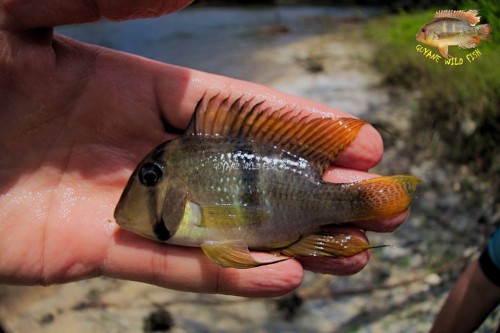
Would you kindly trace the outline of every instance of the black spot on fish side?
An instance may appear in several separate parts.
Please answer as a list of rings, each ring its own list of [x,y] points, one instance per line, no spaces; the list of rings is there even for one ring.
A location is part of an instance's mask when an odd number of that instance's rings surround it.
[[[154,233],[158,239],[158,240],[163,241],[165,241],[169,239],[171,235],[170,234],[170,233],[166,227],[164,222],[162,218],[161,220],[154,225],[154,230],[153,228]]]
[[[246,141],[237,141],[235,144],[235,149],[234,154],[241,157],[238,159],[243,185],[243,191],[241,191],[240,198],[241,202],[251,206],[259,206],[260,200],[258,193],[259,175],[259,168],[254,157],[254,152],[250,143]]]

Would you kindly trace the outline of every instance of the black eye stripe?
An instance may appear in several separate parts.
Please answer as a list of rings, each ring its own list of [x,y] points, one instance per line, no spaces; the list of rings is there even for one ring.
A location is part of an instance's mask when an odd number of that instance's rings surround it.
[[[153,162],[147,162],[139,169],[138,174],[139,181],[146,186],[153,186],[159,182],[163,176],[163,168],[160,164]]]
[[[164,222],[162,217],[162,219],[155,224],[153,230],[158,239],[158,240],[163,241],[168,240],[170,237],[170,233],[166,227]]]

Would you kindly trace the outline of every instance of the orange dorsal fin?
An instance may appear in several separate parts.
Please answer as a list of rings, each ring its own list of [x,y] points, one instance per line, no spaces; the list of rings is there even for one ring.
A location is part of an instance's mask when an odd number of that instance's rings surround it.
[[[199,101],[185,135],[199,135],[212,138],[241,137],[263,143],[277,146],[307,160],[318,168],[321,175],[337,156],[341,152],[354,140],[362,126],[366,124],[363,120],[352,118],[338,118],[320,117],[310,114],[301,113],[285,107],[277,110],[266,107],[264,100],[259,102],[253,99],[245,100],[241,97],[232,102],[230,97],[222,98],[217,95],[210,98],[203,98]]]
[[[478,10],[470,10],[466,11],[460,10],[442,10],[435,13],[435,19],[441,19],[446,18],[462,20],[467,21],[469,25],[474,26],[480,21],[480,16],[478,16]]]

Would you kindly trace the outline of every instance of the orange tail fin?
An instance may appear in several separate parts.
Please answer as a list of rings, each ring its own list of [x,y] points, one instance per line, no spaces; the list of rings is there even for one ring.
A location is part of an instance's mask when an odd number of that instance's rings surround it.
[[[479,30],[480,38],[482,40],[491,40],[492,38],[492,34],[491,36],[492,30],[492,26],[489,24],[483,24],[478,26]]]
[[[404,212],[409,206],[413,198],[411,194],[416,190],[416,186],[420,183],[419,179],[415,177],[407,175],[397,175],[393,176],[387,176],[370,179],[346,185],[358,192],[358,197],[356,211],[353,217],[354,220],[366,220],[395,215]]]

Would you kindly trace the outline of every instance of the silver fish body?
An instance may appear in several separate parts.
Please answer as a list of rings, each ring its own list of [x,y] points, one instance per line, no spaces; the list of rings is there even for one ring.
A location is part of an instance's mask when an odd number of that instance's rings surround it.
[[[352,255],[370,247],[362,241],[323,232],[322,226],[394,215],[408,208],[418,180],[411,176],[388,176],[347,184],[326,183],[320,177],[336,155],[351,142],[364,124],[361,120],[348,118],[330,119],[301,117],[285,112],[255,111],[255,106],[218,104],[214,106],[212,99],[205,107],[198,106],[186,135],[161,144],[144,158],[133,173],[115,210],[115,218],[122,228],[154,240],[184,246],[200,246],[213,261],[224,267],[248,268],[266,264],[255,261],[247,249],[267,250],[293,256],[317,255],[337,257]]]
[[[164,165],[170,182],[176,183],[180,191],[189,193],[186,203],[191,212],[185,216],[176,231],[168,241],[173,244],[197,246],[208,240],[217,241],[229,239],[242,239],[252,248],[271,248],[274,244],[297,240],[313,231],[322,225],[347,222],[369,218],[363,202],[359,197],[362,193],[355,186],[348,184],[333,184],[322,181],[317,169],[306,160],[277,147],[239,138],[227,140],[189,136],[168,143],[152,154],[161,157],[156,162]],[[165,194],[166,189],[158,189],[157,195]],[[161,210],[151,205],[151,213]],[[152,203],[161,202],[161,198],[152,201]],[[166,183],[158,187],[171,185]],[[161,207],[168,205],[165,201]]]

